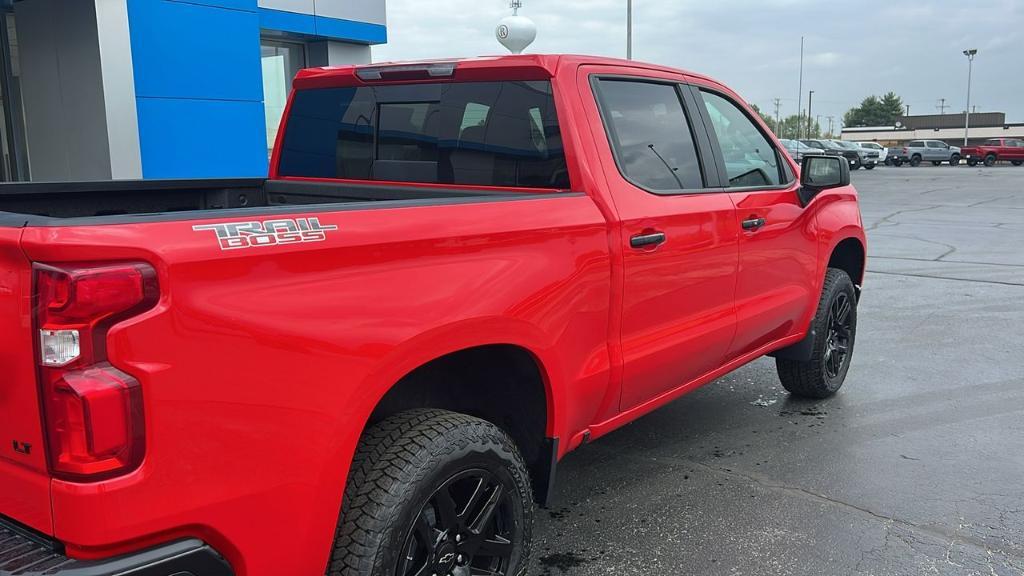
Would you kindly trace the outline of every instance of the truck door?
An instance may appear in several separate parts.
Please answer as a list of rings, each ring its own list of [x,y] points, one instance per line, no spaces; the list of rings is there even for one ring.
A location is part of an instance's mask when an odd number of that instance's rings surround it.
[[[695,123],[686,113],[681,76],[637,69],[638,76],[624,76],[622,67],[610,68],[608,76],[601,76],[598,68],[581,70],[580,84],[607,185],[621,225],[616,241],[621,244],[623,274],[620,336],[623,362],[621,409],[629,409],[680,387],[720,366],[735,330],[734,292],[739,231],[731,196],[718,187],[717,174],[708,174],[702,160],[710,160],[709,141],[699,119]]]
[[[772,342],[803,331],[818,301],[816,293],[817,257],[816,223],[812,213],[803,208],[797,194],[799,182],[783,155],[751,113],[735,96],[722,88],[710,86],[691,87],[694,98],[702,103],[701,111],[718,158],[723,180],[736,208],[739,228],[739,267],[736,283],[737,331],[726,358],[731,359],[753,352]]]

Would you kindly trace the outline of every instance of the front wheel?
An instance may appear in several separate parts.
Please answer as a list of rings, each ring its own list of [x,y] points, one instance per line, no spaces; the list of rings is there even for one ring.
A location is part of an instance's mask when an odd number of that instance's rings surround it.
[[[481,419],[440,410],[415,410],[390,417],[369,429],[361,440],[349,476],[329,569],[328,576],[376,576],[463,575],[519,576],[527,569],[530,553],[533,513],[532,493],[527,470],[514,443],[501,429]]]
[[[893,165],[896,167],[901,167],[903,164],[903,160],[899,158],[897,158],[893,160]]]
[[[961,158],[959,154],[953,154],[950,159],[949,161],[949,165],[954,167],[959,165],[961,160]]]
[[[857,302],[854,284],[846,272],[833,268],[828,268],[819,304],[811,326],[815,335],[810,360],[797,360],[781,358],[776,358],[777,372],[783,387],[793,395],[811,398],[826,398],[836,393],[844,383],[851,362],[856,334],[857,312]]]
[[[850,170],[858,170],[862,167],[862,163],[860,159],[858,158],[853,160],[853,161],[850,165]]]
[[[972,167],[976,167],[978,165],[978,161],[972,158],[967,161],[968,166]]]
[[[868,164],[863,167],[867,170],[873,170],[876,166],[876,164]]]
[[[910,164],[912,167],[916,167],[920,165],[921,161],[922,161],[921,156],[918,155],[914,155],[910,160]]]

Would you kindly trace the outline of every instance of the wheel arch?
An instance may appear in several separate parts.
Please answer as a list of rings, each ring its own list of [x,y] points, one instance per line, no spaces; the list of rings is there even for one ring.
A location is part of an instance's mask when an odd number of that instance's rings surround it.
[[[866,248],[860,238],[850,236],[838,241],[832,248],[829,254],[829,258],[826,268],[835,268],[845,271],[849,276],[857,288],[858,298],[860,293],[860,287],[863,283],[866,264]]]
[[[558,369],[557,357],[550,353],[540,334],[531,327],[498,319],[491,319],[459,324],[424,335],[399,348],[381,363],[381,370],[369,378],[366,388],[374,391],[361,410],[360,438],[373,425],[394,414],[418,408],[435,408],[471,415],[491,422],[507,432],[519,449],[531,473],[535,497],[541,503],[546,503],[553,483],[559,445],[556,422],[558,395],[551,374]],[[491,338],[481,338],[486,332]]]

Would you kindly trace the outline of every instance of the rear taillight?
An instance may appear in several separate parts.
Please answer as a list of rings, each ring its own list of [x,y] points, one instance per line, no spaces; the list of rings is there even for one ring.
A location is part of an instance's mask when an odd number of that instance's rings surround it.
[[[34,307],[39,347],[39,376],[46,428],[50,469],[55,477],[75,481],[95,481],[130,472],[141,463],[145,448],[144,417],[140,385],[136,379],[108,364],[106,343],[108,330],[115,324],[153,307],[159,298],[155,269],[144,263],[34,265],[35,296]]]

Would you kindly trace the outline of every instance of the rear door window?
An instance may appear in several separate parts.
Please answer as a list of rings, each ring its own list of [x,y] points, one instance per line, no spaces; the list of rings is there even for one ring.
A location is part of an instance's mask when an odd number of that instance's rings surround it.
[[[637,80],[603,79],[597,82],[598,101],[616,160],[623,176],[636,185],[649,191],[661,193],[704,188],[704,182],[694,137],[680,97],[679,88],[674,84]]]
[[[569,189],[569,178],[551,85],[548,81],[499,82],[437,83],[297,90],[285,128],[278,170],[280,176],[513,187]]]

